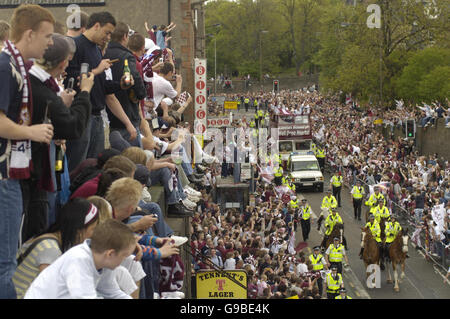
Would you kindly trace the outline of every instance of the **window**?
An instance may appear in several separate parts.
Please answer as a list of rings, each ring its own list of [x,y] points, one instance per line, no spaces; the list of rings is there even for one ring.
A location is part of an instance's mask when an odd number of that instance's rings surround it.
[[[292,152],[292,141],[280,141],[279,144],[279,151],[282,152]]]
[[[320,170],[320,168],[317,161],[294,161],[292,164],[292,170],[295,171],[305,171],[316,170]]]
[[[310,150],[311,148],[311,142],[310,140],[306,140],[308,141],[295,142],[295,150],[297,151],[301,151]]]

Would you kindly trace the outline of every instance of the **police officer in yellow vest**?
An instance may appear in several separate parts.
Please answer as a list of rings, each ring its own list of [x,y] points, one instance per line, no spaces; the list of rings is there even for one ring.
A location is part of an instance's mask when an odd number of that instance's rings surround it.
[[[379,223],[375,220],[375,216],[371,213],[368,218],[369,222],[366,223],[365,227],[369,229],[370,229],[372,235],[376,242],[380,252],[380,259],[382,256],[382,241],[380,235],[381,235],[381,231]],[[363,257],[364,247],[361,247],[360,254],[360,259],[364,258]],[[381,262],[380,268],[384,268],[383,264]]]
[[[262,110],[258,110],[255,115],[256,118],[257,116],[258,122],[259,127],[262,127],[263,126],[264,116],[264,112]]]
[[[302,231],[303,239],[305,243],[308,240],[311,227],[311,206],[307,203],[307,199],[302,199],[302,204],[300,207],[300,219]]]
[[[340,243],[340,241],[339,237],[335,237],[332,244],[331,243],[325,253],[325,257],[327,262],[327,265],[332,267],[333,266],[337,267],[339,273],[342,273],[342,262],[344,258],[346,262],[348,265],[348,258],[346,254],[344,245]]]
[[[373,213],[377,222],[380,223],[382,218],[388,219],[390,216],[390,212],[387,206],[384,205],[384,201],[385,200],[381,199],[378,202],[378,204],[375,209],[374,213]]]
[[[396,217],[393,215],[391,215],[389,221],[385,222],[385,243],[383,249],[384,247],[384,256],[389,257],[389,249],[391,244],[395,239],[399,233],[402,229],[402,228]]]
[[[322,247],[325,247],[327,241],[334,228],[337,223],[342,224],[343,224],[342,218],[340,216],[337,212],[335,208],[331,208],[331,214],[326,217],[325,222],[325,234],[323,240],[321,244]],[[343,243],[346,249],[347,249],[347,244],[346,239],[347,238],[343,237]]]
[[[296,193],[296,187],[292,180],[292,178],[289,178],[287,182],[287,187],[292,191],[295,193]]]
[[[251,120],[249,124],[249,127],[252,128],[256,128],[256,124],[254,120]]]
[[[259,110],[260,114],[261,127],[265,127],[266,125],[267,123],[268,125],[269,118],[267,117],[268,113],[261,110],[260,111]]]
[[[336,268],[335,266],[331,268],[331,273],[328,273],[326,277],[326,281],[327,297],[329,299],[334,299],[338,296],[339,292],[339,289],[344,288],[344,284],[343,281],[342,276],[338,271],[337,266]]]
[[[380,191],[380,190],[379,186],[375,186],[374,189],[374,193],[370,195],[369,199],[365,202],[365,205],[369,207],[369,214],[373,214],[375,211],[379,199],[383,199],[385,204],[386,204],[386,201],[384,196]]]
[[[335,172],[330,181],[332,188],[333,192],[333,196],[335,196],[338,202],[338,207],[341,207],[341,191],[343,182],[343,178],[340,171],[339,172]]]
[[[291,200],[289,203],[290,209],[291,207],[294,211],[298,209],[299,207],[299,202],[297,197],[293,196],[292,195]]]
[[[337,206],[337,201],[335,197],[331,194],[331,189],[327,189],[327,195],[323,198],[321,207],[322,211],[321,215],[326,212],[329,213],[330,211],[330,209],[338,207]]]
[[[250,101],[249,98],[245,98],[244,100],[244,104],[246,112],[248,112],[249,105]]]
[[[347,292],[345,288],[341,288],[339,291],[339,295],[334,299],[351,299],[353,298],[349,296],[345,293]]]
[[[315,272],[319,272],[323,270],[323,269],[328,270],[328,267],[325,259],[321,253],[320,252],[321,248],[320,246],[316,246],[313,250],[313,254],[310,255],[309,258],[313,268],[312,271]],[[323,280],[321,276],[317,278],[317,283],[319,291],[319,295],[322,296],[323,290]]]
[[[365,194],[365,190],[364,189],[361,185],[361,181],[357,180],[356,185],[352,188],[351,192],[354,211],[354,218],[360,220],[361,220],[361,213],[362,201]]]
[[[259,113],[255,111],[254,118],[255,124],[256,122],[256,127],[260,128],[258,127],[260,127],[260,122]]]
[[[282,179],[284,171],[282,166],[280,164],[277,169],[276,167],[275,170],[274,174],[275,178],[274,181],[276,185],[276,186],[280,186],[282,183]]]
[[[324,149],[322,148],[317,147],[316,150],[315,155],[318,161],[320,168],[322,172],[324,171],[325,161],[326,156],[325,153]]]

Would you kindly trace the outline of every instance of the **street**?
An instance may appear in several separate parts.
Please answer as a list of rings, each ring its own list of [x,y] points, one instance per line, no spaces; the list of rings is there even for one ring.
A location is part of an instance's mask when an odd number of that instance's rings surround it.
[[[365,266],[363,262],[359,257],[361,238],[361,227],[363,227],[365,222],[363,217],[361,222],[353,219],[353,207],[348,189],[343,187],[341,194],[342,202],[342,207],[338,208],[338,212],[342,218],[345,226],[344,234],[347,240],[349,250],[347,252],[351,269],[344,271],[344,284],[348,291],[348,295],[353,298],[362,299],[441,299],[450,298],[450,286],[443,283],[443,276],[442,271],[433,266],[431,262],[426,261],[421,252],[415,250],[413,246],[408,241],[408,255],[411,257],[406,260],[405,277],[399,284],[400,292],[396,293],[393,289],[393,284],[386,284],[387,272],[387,268],[381,273],[381,288],[368,288],[366,282]],[[326,193],[316,193],[306,190],[297,194],[299,198],[306,198],[316,216],[320,216],[320,208],[322,200]],[[309,255],[313,247],[320,244],[322,237],[317,230],[316,218],[311,227],[310,239],[307,247],[303,249]],[[300,225],[297,229],[296,240],[296,244],[303,241],[301,231]],[[330,175],[325,175],[326,187],[330,179]],[[388,264],[391,270],[391,275],[393,278],[392,265]],[[397,271],[400,279],[400,270]],[[365,207],[363,207],[363,216]]]

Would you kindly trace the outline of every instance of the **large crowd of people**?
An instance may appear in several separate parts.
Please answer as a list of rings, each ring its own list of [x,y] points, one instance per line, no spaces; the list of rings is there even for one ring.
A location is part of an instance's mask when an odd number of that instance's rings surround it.
[[[24,4],[15,9],[10,22],[0,22],[3,50],[0,56],[0,72],[4,84],[0,92],[0,223],[0,298],[183,298],[184,265],[179,253],[188,238],[176,236],[166,221],[164,211],[172,218],[191,217],[190,250],[193,272],[202,269],[245,270],[248,277],[248,297],[253,298],[323,298],[324,283],[329,298],[346,297],[340,269],[328,255],[344,254],[337,243],[322,256],[320,246],[309,256],[296,246],[295,234],[298,224],[307,221],[308,203],[282,202],[273,184],[256,167],[264,168],[257,158],[247,158],[255,168],[249,187],[254,196],[254,205],[245,207],[243,215],[236,209],[224,209],[214,202],[217,180],[231,174],[239,180],[238,164],[229,161],[230,151],[221,159],[202,150],[183,114],[193,98],[182,90],[184,79],[176,72],[173,53],[169,46],[170,33],[177,25],[145,27],[148,34],[139,34],[130,27],[130,21],[118,21],[108,12],[82,13],[79,27],[65,30],[49,10],[38,5]],[[361,110],[353,105],[341,105],[336,96],[324,97],[316,91],[299,90],[232,95],[226,97],[238,101],[238,108],[255,111],[259,117],[258,124],[269,125],[270,116],[277,114],[311,114],[316,144],[325,146],[329,166],[342,172],[347,182],[353,184],[359,179],[370,185],[384,183],[389,200],[415,215],[418,228],[422,221],[430,222],[436,253],[441,256],[448,237],[449,188],[448,181],[450,165],[437,156],[419,157],[410,141],[384,139],[374,126],[373,120],[380,116],[389,124],[396,125],[412,111],[404,107],[378,114],[376,110]],[[194,165],[185,144],[188,139],[203,156],[203,162]],[[152,197],[152,188],[157,185],[163,187],[166,207],[161,207]],[[253,127],[252,121],[235,120],[234,126]],[[248,139],[239,142],[249,149],[253,146]],[[209,104],[214,112],[222,112],[217,104]]]
[[[182,298],[183,262],[179,256],[180,248],[189,239],[177,236],[164,219],[166,208],[168,216],[178,218],[191,217],[202,194],[190,186],[200,182],[200,171],[193,168],[182,143],[190,129],[185,123],[183,114],[193,98],[181,91],[183,82],[181,75],[176,73],[173,52],[169,47],[170,33],[177,25],[146,27],[147,34],[136,33],[130,26],[132,21],[117,21],[110,12],[80,13],[80,24],[68,29],[54,17],[51,11],[38,5],[24,4],[15,9],[10,22],[0,21],[3,51],[0,55],[0,68],[3,81],[0,108],[0,234],[0,298]],[[163,187],[166,207],[161,207],[150,195],[155,184]]]
[[[244,101],[240,106],[256,113],[259,109],[273,114],[311,114],[313,124],[314,142],[326,151],[326,162],[332,172],[339,172],[348,186],[365,185],[367,189],[367,200],[374,191],[374,186],[379,187],[387,200],[387,207],[393,216],[402,216],[417,228],[412,240],[438,258],[443,258],[444,249],[448,249],[450,234],[450,186],[448,182],[450,171],[450,163],[438,155],[420,156],[415,149],[413,140],[400,137],[394,139],[390,134],[386,139],[382,133],[382,127],[401,125],[408,119],[414,119],[420,122],[421,115],[416,109],[397,103],[397,108],[380,111],[375,108],[360,109],[356,103],[341,103],[338,95],[324,96],[317,91],[299,90],[286,90],[276,94],[269,92],[226,95],[227,100]],[[314,275],[314,264],[302,250],[296,252],[292,236],[301,220],[301,214],[288,203],[284,203],[275,190],[272,182],[262,178],[265,163],[254,157],[252,164],[258,164],[261,169],[252,176],[251,191],[255,191],[255,205],[245,207],[244,215],[233,209],[223,210],[212,201],[212,197],[205,193],[201,205],[192,222],[192,238],[193,269],[241,269],[247,272],[249,285],[248,292],[250,298],[284,298],[295,296],[302,298],[322,298],[322,287],[316,283],[321,276]],[[252,127],[251,122],[243,118],[232,124],[236,127]],[[218,178],[228,176],[227,165],[222,165],[215,173]],[[430,243],[427,247],[420,239],[425,233]],[[249,140],[240,142],[249,146]]]

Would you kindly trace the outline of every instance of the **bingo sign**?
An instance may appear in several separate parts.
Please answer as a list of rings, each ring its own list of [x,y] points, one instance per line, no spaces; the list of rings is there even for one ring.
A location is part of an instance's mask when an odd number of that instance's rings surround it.
[[[206,70],[207,65],[206,63],[206,59],[195,59],[195,113],[194,134],[204,134],[206,130],[207,126],[207,94],[206,85],[207,77]]]
[[[229,117],[208,117],[207,123],[207,127],[210,128],[218,128],[231,127],[231,123]]]

